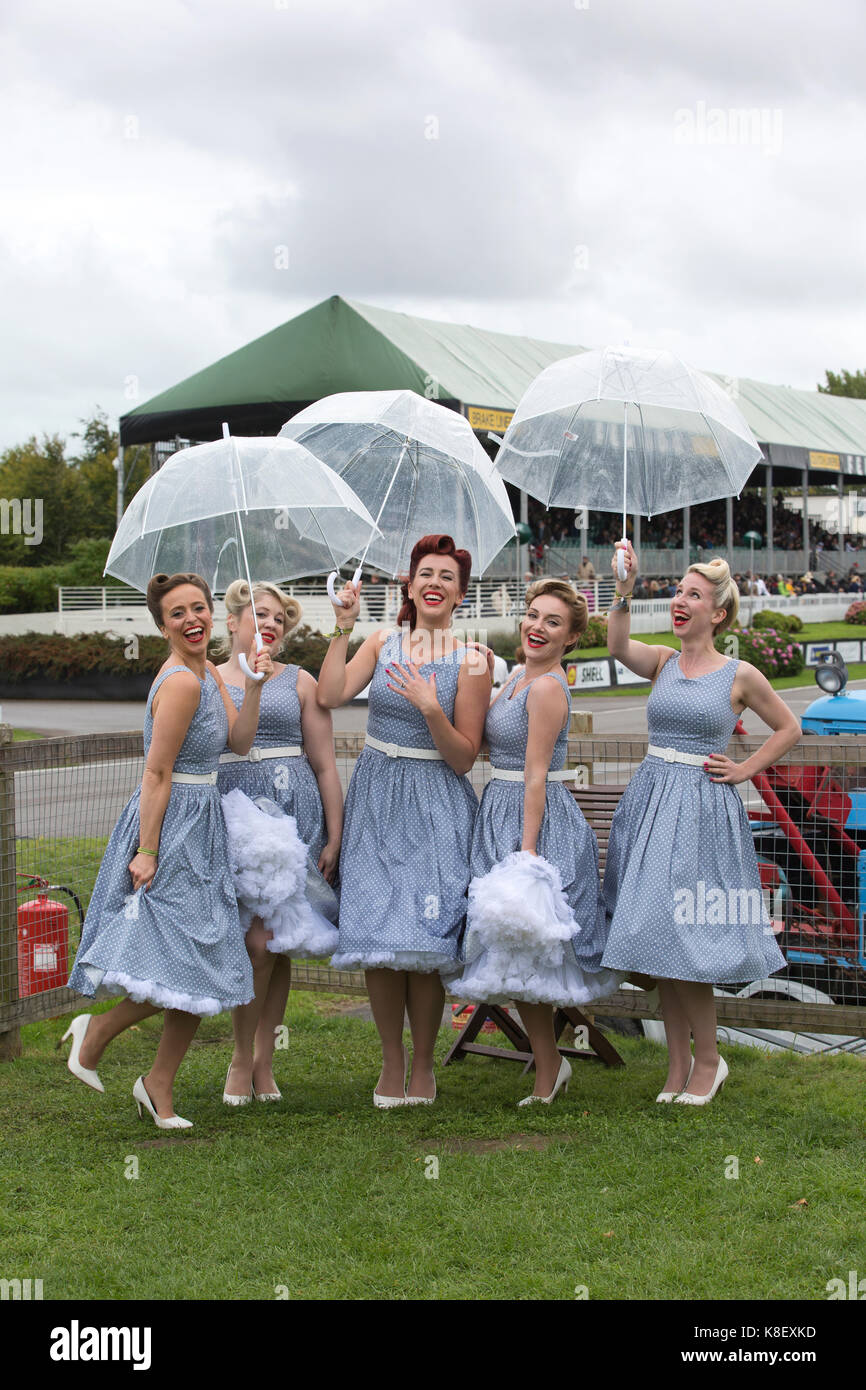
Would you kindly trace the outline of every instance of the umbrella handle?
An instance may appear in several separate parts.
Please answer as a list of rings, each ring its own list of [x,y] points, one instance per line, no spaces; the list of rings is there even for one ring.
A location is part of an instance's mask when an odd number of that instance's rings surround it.
[[[265,674],[256,672],[251,669],[244,653],[240,653],[238,657],[238,662],[241,669],[245,676],[256,681],[262,681]],[[260,634],[256,631],[256,648],[257,652],[261,651],[264,645],[263,640]]]
[[[617,574],[620,581],[626,580],[628,573],[625,560],[625,553],[623,549],[617,550]]]
[[[338,576],[336,571],[329,574],[327,580],[327,590],[331,602],[337,604],[338,598],[335,587],[335,582]],[[361,578],[361,567],[359,566],[356,570],[353,576],[352,581],[353,586],[357,589]]]

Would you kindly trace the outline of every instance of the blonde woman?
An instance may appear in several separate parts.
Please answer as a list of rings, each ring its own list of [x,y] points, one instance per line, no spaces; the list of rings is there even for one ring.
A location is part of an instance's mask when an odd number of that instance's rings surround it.
[[[298,666],[273,661],[273,675],[262,692],[260,716],[255,744],[245,758],[223,753],[217,785],[223,795],[239,787],[252,801],[264,797],[296,821],[298,836],[308,848],[307,896],[320,915],[336,922],[337,898],[334,890],[342,833],[342,793],[336,765],[331,715],[316,703],[316,679]],[[316,935],[296,931],[283,940],[266,930],[260,917],[253,916],[245,938],[253,969],[255,997],[251,1003],[233,1010],[235,1047],[222,1098],[228,1104],[244,1104],[254,1096],[263,1102],[282,1098],[272,1074],[276,1033],[283,1021],[291,983],[291,957],[330,954],[336,942],[336,928],[322,935],[320,918]],[[253,604],[265,650],[277,657],[287,635],[301,620],[301,606],[272,583],[254,583],[252,596],[245,580],[231,584],[225,595],[230,655],[218,669],[232,701],[237,705],[243,698],[244,678],[237,660],[254,642]]]
[[[704,1105],[713,1099],[729,1072],[717,1051],[713,984],[742,984],[773,973],[785,966],[763,904],[757,861],[743,803],[736,787],[786,754],[800,736],[800,725],[763,674],[749,663],[717,652],[713,639],[737,619],[739,595],[725,560],[690,566],[671,600],[672,625],[681,650],[630,640],[629,603],[637,572],[637,557],[629,541],[617,543],[626,553],[627,579],[617,582],[617,599],[607,620],[609,653],[654,685],[647,704],[650,747],[622,798],[613,819],[603,886],[611,930],[602,963],[614,969],[641,972],[657,978],[669,1052],[668,1076],[657,1101]],[[748,707],[774,731],[760,749],[740,764],[724,754],[739,716]]]
[[[607,931],[600,891],[597,841],[565,783],[575,775],[564,771],[571,706],[570,692],[562,667],[562,657],[588,625],[587,603],[567,582],[545,578],[530,586],[520,635],[526,664],[515,671],[490,706],[485,725],[492,774],[483,794],[472,837],[469,903],[462,975],[446,986],[457,998],[500,1003],[515,1000],[530,1039],[535,1063],[535,1091],[518,1104],[551,1103],[561,1089],[567,1089],[572,1069],[556,1048],[553,1019],[555,1006],[579,1005],[616,990],[622,976],[601,966]]]

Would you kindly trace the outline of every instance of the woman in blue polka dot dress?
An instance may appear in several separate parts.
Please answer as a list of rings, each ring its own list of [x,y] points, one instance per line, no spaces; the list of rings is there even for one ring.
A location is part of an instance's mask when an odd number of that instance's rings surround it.
[[[800,736],[800,725],[763,674],[749,663],[718,653],[713,639],[737,619],[739,595],[724,559],[690,566],[671,601],[672,623],[681,651],[629,639],[629,601],[637,573],[637,556],[625,541],[627,579],[617,582],[617,598],[608,619],[608,648],[625,666],[654,683],[647,707],[650,748],[623,795],[612,822],[603,892],[611,922],[603,963],[613,969],[644,973],[657,978],[669,1052],[669,1070],[659,1101],[703,1105],[710,1101],[727,1077],[727,1064],[718,1055],[713,984],[740,984],[769,975],[785,966],[763,903],[756,856],[743,803],[736,787],[784,756]],[[760,749],[740,764],[724,755],[740,714],[748,707],[774,731]]]
[[[560,662],[588,624],[587,602],[568,583],[546,578],[529,587],[520,640],[527,659],[494,699],[486,719],[485,734],[490,754],[491,778],[484,791],[473,834],[467,927],[463,944],[464,970],[447,988],[460,999],[501,1003],[515,999],[536,1060],[534,1093],[518,1104],[551,1103],[571,1077],[570,1063],[559,1055],[554,1032],[554,1006],[581,1005],[617,990],[622,976],[600,966],[608,931],[600,890],[597,841],[565,783],[576,775],[564,772],[571,707],[570,691]]]
[[[265,928],[260,917],[253,916],[245,937],[253,968],[255,998],[252,1003],[233,1010],[234,1052],[223,1095],[227,1104],[242,1104],[253,1096],[260,1101],[281,1099],[273,1074],[273,1059],[277,1028],[282,1025],[291,984],[291,958],[330,955],[336,942],[337,895],[334,889],[342,834],[343,798],[336,763],[331,715],[316,703],[316,678],[294,665],[274,662],[274,674],[264,687],[256,741],[246,758],[230,752],[222,755],[217,786],[223,795],[237,787],[252,799],[265,797],[296,821],[297,835],[308,848],[307,897],[316,913],[309,915],[310,931],[294,930],[284,940]],[[225,599],[230,640],[228,661],[217,668],[235,705],[239,708],[244,696],[244,678],[237,659],[254,641],[255,628],[248,584],[241,579],[229,586]],[[271,583],[253,584],[256,622],[266,647],[276,656],[288,632],[301,621],[300,604]]]
[[[382,629],[367,637],[352,661],[346,664],[347,636],[360,612],[360,593],[347,584],[335,605],[337,629],[319,675],[318,698],[327,708],[336,708],[370,685],[366,746],[357,761],[347,796],[340,866],[341,886],[339,947],[332,964],[342,968],[365,968],[369,998],[382,1043],[383,1065],[373,1102],[379,1109],[434,1101],[433,1048],[441,1024],[444,996],[439,970],[455,972],[469,876],[469,849],[478,801],[466,776],[478,755],[491,688],[486,659],[476,650],[459,645],[450,630],[453,611],[464,598],[472,560],[449,536],[429,535],[414,545],[397,631]],[[404,1012],[408,1014],[413,1043],[412,1077],[406,1094],[406,1059],[402,1043]]]
[[[144,724],[145,769],[141,787],[132,795],[111,836],[97,878],[69,984],[90,997],[124,993],[123,1001],[107,1013],[77,1016],[65,1036],[72,1036],[69,1070],[93,1089],[104,1090],[95,1068],[108,1043],[122,1031],[164,1008],[163,1032],[154,1064],[133,1088],[140,1114],[147,1110],[159,1128],[191,1128],[172,1107],[174,1078],[202,1017],[248,1003],[253,996],[252,977],[228,862],[225,825],[217,783],[218,758],[227,741],[238,754],[250,748],[258,721],[262,683],[248,680],[242,708],[238,713],[206,653],[213,622],[213,601],[207,583],[197,574],[155,575],[147,590],[147,606],[169,644],[169,654],[149,691]],[[249,664],[267,677],[273,671],[270,653],[250,648]]]

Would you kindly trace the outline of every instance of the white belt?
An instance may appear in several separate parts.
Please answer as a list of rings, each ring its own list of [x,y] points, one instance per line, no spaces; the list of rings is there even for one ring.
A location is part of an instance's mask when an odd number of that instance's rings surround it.
[[[247,754],[241,755],[229,752],[221,754],[219,760],[220,764],[224,764],[236,762],[248,762],[252,763],[264,760],[277,758],[302,756],[304,751],[302,746],[285,746],[270,748],[264,748],[253,745]]]
[[[200,774],[172,773],[171,779],[172,783],[192,784],[211,785],[215,785],[217,781],[217,772],[212,773]]]
[[[433,760],[443,760],[442,755],[436,750],[418,748],[404,747],[391,743],[387,743],[376,739],[366,733],[365,743],[375,749],[384,753],[391,758],[407,758]]]
[[[525,769],[501,769],[490,765],[491,777],[498,780],[525,781]],[[547,773],[546,778],[548,782],[563,782],[576,779],[579,770],[572,768]]]
[[[649,745],[647,751],[648,755],[660,758],[668,762],[677,762],[686,764],[703,766],[709,756],[708,754],[700,755],[686,753],[670,748],[665,748]]]

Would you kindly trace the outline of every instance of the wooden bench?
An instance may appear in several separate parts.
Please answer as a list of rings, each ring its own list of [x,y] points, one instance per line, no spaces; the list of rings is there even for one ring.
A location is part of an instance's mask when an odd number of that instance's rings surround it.
[[[528,1036],[523,1028],[503,1006],[490,1004],[477,1004],[444,1060],[443,1066],[473,1053],[524,1062],[524,1072],[533,1069],[534,1062]],[[583,1032],[588,1046],[580,1048],[565,1045],[558,1047],[561,1055],[580,1060],[601,1061],[610,1066],[621,1066],[625,1063],[609,1040],[578,1007],[558,1007],[554,1013],[554,1035],[558,1043],[567,1025]],[[613,815],[626,786],[597,784],[569,788],[589,825],[596,835],[599,849],[599,873],[603,876]],[[483,1025],[489,1019],[513,1045],[509,1049],[481,1044],[476,1040]]]

